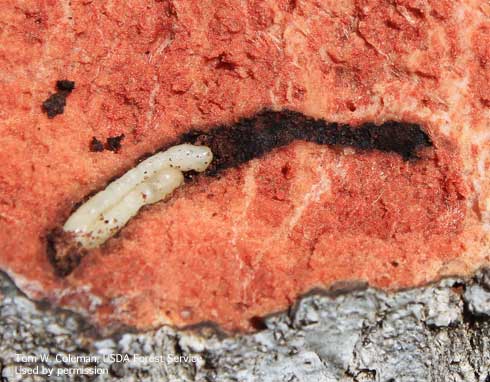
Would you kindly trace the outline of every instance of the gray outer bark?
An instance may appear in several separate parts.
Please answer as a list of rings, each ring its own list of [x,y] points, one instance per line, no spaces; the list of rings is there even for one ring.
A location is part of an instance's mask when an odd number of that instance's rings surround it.
[[[146,333],[124,333],[102,338],[80,317],[70,312],[54,309],[32,302],[16,289],[6,275],[0,275],[0,373],[5,381],[187,381],[211,381],[310,382],[332,381],[359,382],[374,381],[395,382],[447,381],[490,382],[490,273],[482,271],[470,280],[446,279],[434,285],[390,294],[362,286],[342,285],[328,292],[316,292],[304,297],[290,311],[266,318],[264,322],[265,328],[255,334],[227,337],[210,328],[203,327],[198,330],[179,331],[166,327]],[[22,376],[15,371],[21,366],[32,369],[36,366],[55,367],[54,371],[96,366],[107,374],[96,375]],[[97,363],[71,362],[57,362],[56,354],[97,355]],[[27,363],[16,360],[16,354],[31,355],[51,354],[50,360]],[[137,362],[132,360],[135,355],[162,355],[165,362]],[[103,356],[116,353],[130,356],[130,362],[113,362]]]

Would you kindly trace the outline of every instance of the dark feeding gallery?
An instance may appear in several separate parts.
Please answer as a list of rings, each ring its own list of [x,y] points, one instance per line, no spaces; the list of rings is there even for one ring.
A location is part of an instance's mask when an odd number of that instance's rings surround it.
[[[239,119],[236,123],[219,125],[202,130],[190,130],[161,150],[184,143],[207,146],[213,154],[213,160],[202,175],[194,173],[196,180],[202,176],[213,176],[227,169],[239,166],[253,159],[261,157],[275,149],[289,144],[296,140],[307,141],[322,145],[341,146],[348,146],[363,150],[376,150],[399,155],[404,160],[418,160],[418,149],[433,146],[430,138],[419,125],[405,122],[388,121],[382,124],[366,123],[359,126],[353,126],[312,118],[291,110],[273,111],[265,109],[252,116]],[[57,275],[64,277],[71,273],[80,263],[82,257],[89,253],[74,240],[73,234],[58,227],[47,235],[47,255]],[[107,139],[106,149],[118,150],[124,135]],[[93,137],[92,144],[97,151],[103,151],[103,143]],[[90,195],[98,191],[94,190]]]
[[[296,140],[308,141],[323,145],[350,147],[365,151],[374,150],[398,154],[405,160],[413,160],[418,159],[417,150],[434,145],[430,138],[420,125],[412,123],[395,121],[388,121],[379,125],[372,123],[366,123],[356,126],[327,121],[322,119],[315,119],[298,112],[289,110],[275,111],[265,109],[250,117],[239,119],[236,123],[228,125],[219,125],[207,130],[192,130],[180,137],[180,143],[188,143],[209,146],[215,159],[207,171],[208,174],[216,173],[227,168],[235,167],[250,160],[261,157],[276,148],[288,145]]]

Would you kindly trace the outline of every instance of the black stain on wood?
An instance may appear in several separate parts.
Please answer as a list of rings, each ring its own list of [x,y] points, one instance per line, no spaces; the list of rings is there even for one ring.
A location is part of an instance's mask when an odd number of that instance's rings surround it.
[[[66,80],[58,80],[56,83],[56,87],[58,91],[65,91],[69,92],[73,91],[75,87],[75,83],[74,81]]]
[[[88,253],[83,247],[74,240],[74,233],[66,232],[61,228],[56,228],[48,234],[46,239],[47,245],[47,254],[49,262],[51,263],[57,276],[64,277],[70,274],[80,263],[82,258]]]
[[[104,144],[94,136],[91,141],[89,147],[90,145],[90,151],[95,152],[102,152],[104,149]]]
[[[42,106],[42,110],[47,114],[48,118],[52,119],[57,115],[62,114],[66,105],[66,99],[68,95],[72,92],[75,87],[75,82],[68,80],[58,80],[56,83],[57,92],[52,94],[43,102]]]
[[[106,149],[114,152],[118,152],[121,148],[121,142],[124,138],[125,136],[124,134],[120,134],[122,135],[107,138],[105,147]]]

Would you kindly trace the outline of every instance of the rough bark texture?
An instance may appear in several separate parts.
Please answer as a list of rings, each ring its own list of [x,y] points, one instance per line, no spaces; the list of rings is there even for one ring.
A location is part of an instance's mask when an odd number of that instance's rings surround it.
[[[295,308],[264,320],[265,328],[253,335],[226,337],[209,328],[190,331],[176,331],[167,327],[144,333],[123,333],[110,337],[99,337],[93,329],[74,313],[54,309],[32,302],[19,292],[6,276],[1,276],[0,335],[0,363],[2,376],[6,381],[49,380],[45,377],[23,378],[15,374],[15,354],[35,355],[46,354],[98,355],[101,360],[96,366],[109,370],[108,374],[95,377],[50,377],[52,381],[78,380],[165,381],[341,381],[345,382],[388,381],[477,381],[482,382],[490,380],[490,272],[482,271],[471,279],[447,279],[431,286],[389,294],[365,287],[340,286],[334,291],[313,293],[302,298]],[[195,356],[196,362],[142,364],[133,362],[111,363],[102,361],[103,355],[109,353],[157,355]],[[61,368],[81,366],[50,361],[45,365]]]

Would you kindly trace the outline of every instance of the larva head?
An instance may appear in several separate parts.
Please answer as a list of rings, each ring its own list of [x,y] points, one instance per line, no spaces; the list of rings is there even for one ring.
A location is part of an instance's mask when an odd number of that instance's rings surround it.
[[[189,144],[183,144],[174,146],[167,150],[166,153],[170,159],[171,163],[171,167],[175,168],[181,171],[194,171],[201,172],[205,171],[213,159],[213,155],[211,149],[206,146],[197,146]]]

